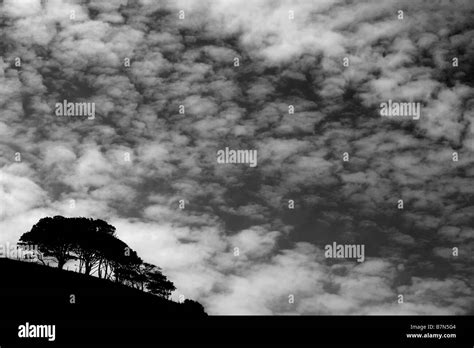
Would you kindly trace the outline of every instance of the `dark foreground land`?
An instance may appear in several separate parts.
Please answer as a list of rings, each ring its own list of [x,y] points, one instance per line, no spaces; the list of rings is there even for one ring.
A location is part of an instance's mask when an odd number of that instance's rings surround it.
[[[312,347],[316,346],[371,347],[472,347],[473,317],[437,316],[303,316],[207,316],[200,305],[195,302],[177,303],[105,280],[35,264],[4,259],[0,259],[0,348],[57,346],[66,347],[166,347],[174,346],[199,347]],[[420,332],[411,329],[411,324],[422,325],[447,324],[455,326],[455,330],[437,332],[457,334],[456,338],[408,338],[407,333]],[[19,325],[26,324],[52,324],[56,326],[56,337],[53,343],[44,338],[19,338]],[[69,303],[71,294],[76,295],[76,304]]]
[[[176,318],[197,318],[207,316],[202,307],[196,302],[177,303],[151,294],[103,279],[37,264],[7,259],[0,259],[0,302],[2,306],[3,317],[12,320],[46,321],[51,320],[128,320]],[[75,303],[71,303],[72,294],[75,298]]]

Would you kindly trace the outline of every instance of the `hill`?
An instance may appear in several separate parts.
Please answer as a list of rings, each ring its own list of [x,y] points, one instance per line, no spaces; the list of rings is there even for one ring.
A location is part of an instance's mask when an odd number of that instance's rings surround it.
[[[4,312],[8,309],[8,319],[13,320],[53,320],[57,319],[66,320],[124,320],[179,318],[183,319],[203,317],[207,315],[199,303],[192,301],[178,303],[107,280],[37,264],[7,259],[0,259],[0,299]],[[75,298],[75,303],[71,303],[71,298]]]

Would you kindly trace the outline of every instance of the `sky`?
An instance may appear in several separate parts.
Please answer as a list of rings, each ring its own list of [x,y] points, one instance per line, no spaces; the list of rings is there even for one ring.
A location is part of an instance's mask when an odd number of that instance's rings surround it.
[[[341,314],[474,314],[474,21],[474,4],[471,0],[435,1],[364,0],[274,1],[215,0],[129,1],[4,0],[0,2],[0,243],[14,243],[42,217],[58,215],[100,218],[116,227],[118,235],[145,260],[159,266],[177,288],[172,298],[182,295],[200,302],[209,314],[308,315]],[[420,119],[380,116],[380,104],[390,100],[421,104]],[[365,245],[365,261],[326,258],[325,246],[332,243]],[[217,162],[215,153],[226,148],[258,151],[258,165]],[[95,118],[57,116],[55,105],[64,101],[95,103]]]

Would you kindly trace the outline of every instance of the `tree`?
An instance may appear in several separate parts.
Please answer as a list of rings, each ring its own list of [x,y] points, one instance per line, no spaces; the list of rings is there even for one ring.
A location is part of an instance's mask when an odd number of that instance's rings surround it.
[[[102,241],[100,249],[101,261],[105,269],[108,280],[113,274],[114,282],[127,283],[133,286],[134,282],[134,274],[137,273],[140,266],[143,262],[136,252],[125,243],[116,237],[114,236],[109,236]]]
[[[57,259],[58,268],[62,269],[67,261],[78,259],[80,272],[84,267],[84,273],[89,275],[95,266],[99,264],[103,258],[102,249],[106,247],[107,241],[114,236],[115,228],[104,221],[81,217],[71,218],[67,218],[60,216],[56,216],[52,218],[48,217],[42,219],[28,232],[22,235],[20,239],[20,244],[25,245],[36,245],[41,252],[46,256],[51,256]]]
[[[192,300],[186,299],[185,300],[183,304],[187,307],[188,310],[193,312],[194,313],[199,313],[197,312],[205,313],[204,307],[198,302]]]
[[[165,275],[163,275],[160,268],[156,266],[149,264],[145,264],[145,273],[146,289],[151,293],[167,299],[170,297],[172,292],[176,289],[173,283],[167,279]]]
[[[90,275],[92,271],[96,270],[100,279],[102,276],[102,269],[103,254],[102,250],[106,247],[107,243],[115,234],[115,228],[104,221],[99,219],[98,220],[83,218],[71,218],[71,222],[75,227],[76,232],[74,236],[75,240],[75,246],[74,251],[80,261],[79,268],[81,272],[84,267],[84,274]]]
[[[77,258],[72,252],[75,246],[75,243],[72,237],[73,233],[71,227],[66,218],[59,216],[52,217],[54,218],[48,217],[42,219],[32,227],[31,231],[24,233],[20,238],[20,242],[24,245],[37,246],[38,250],[46,257],[54,257],[58,263],[58,268],[62,269],[67,261]]]

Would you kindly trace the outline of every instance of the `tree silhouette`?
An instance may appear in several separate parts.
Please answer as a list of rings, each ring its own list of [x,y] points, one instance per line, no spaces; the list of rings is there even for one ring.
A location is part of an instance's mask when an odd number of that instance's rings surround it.
[[[42,252],[45,257],[53,257],[57,259],[58,268],[62,269],[67,261],[77,258],[72,254],[75,244],[72,238],[73,233],[72,226],[67,219],[61,216],[56,216],[52,218],[48,217],[42,219],[32,227],[31,231],[26,233],[21,236],[20,241],[23,245],[36,245],[41,253]]]
[[[192,300],[186,299],[185,298],[184,304],[187,306],[188,310],[193,311],[200,312],[204,312],[204,307],[198,302]]]
[[[103,250],[111,239],[115,234],[115,228],[104,221],[99,219],[98,220],[83,218],[71,218],[71,224],[74,225],[75,232],[74,236],[75,240],[75,246],[74,251],[80,261],[79,267],[80,271],[84,268],[84,274],[90,275],[92,271],[96,270],[100,279],[102,276]]]
[[[148,268],[145,273],[146,289],[151,293],[165,298],[169,298],[172,292],[176,289],[173,283],[166,278],[162,273],[160,268],[153,265],[147,264]]]
[[[102,220],[82,217],[68,218],[60,216],[42,218],[32,229],[21,236],[19,245],[36,245],[38,249],[45,256],[51,256],[57,259],[58,268],[62,269],[68,260],[79,260],[79,273],[84,270],[84,274],[89,275],[96,273],[98,277],[124,284],[161,297],[168,298],[175,289],[174,284],[163,275],[160,268],[148,263],[144,263],[137,253],[115,235],[115,227]]]

